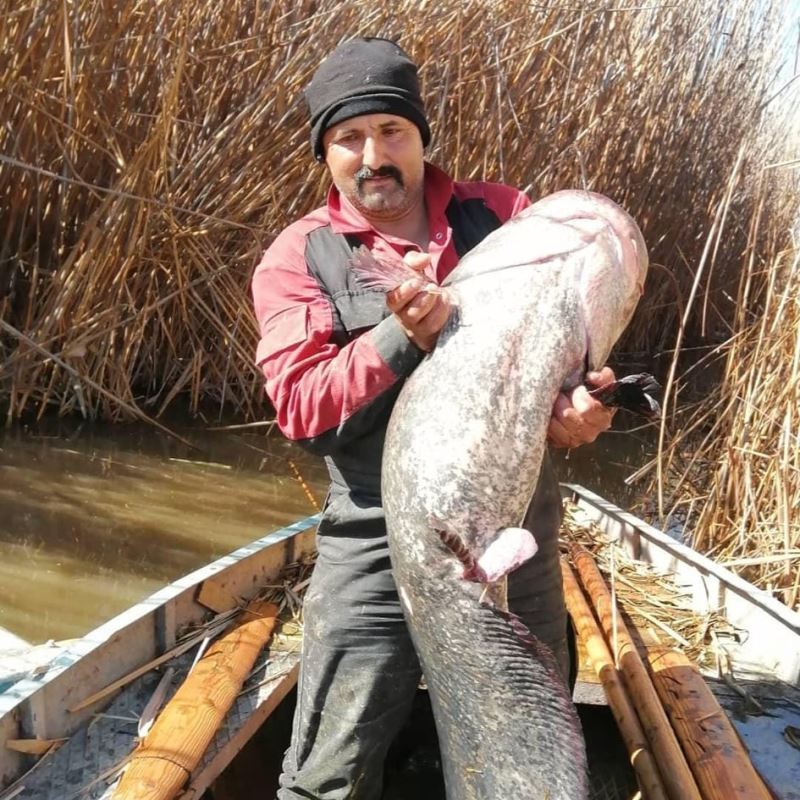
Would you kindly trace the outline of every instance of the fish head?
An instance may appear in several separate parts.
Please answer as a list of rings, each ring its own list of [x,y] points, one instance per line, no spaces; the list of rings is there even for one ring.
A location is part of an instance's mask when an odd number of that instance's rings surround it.
[[[575,236],[582,238],[584,245],[570,254],[575,270],[569,279],[577,279],[580,304],[585,329],[587,362],[591,369],[599,369],[605,364],[613,346],[628,324],[642,295],[649,261],[644,239],[634,220],[617,204],[605,196],[586,191],[565,190],[551,195],[536,203],[538,212],[552,221],[570,228]]]

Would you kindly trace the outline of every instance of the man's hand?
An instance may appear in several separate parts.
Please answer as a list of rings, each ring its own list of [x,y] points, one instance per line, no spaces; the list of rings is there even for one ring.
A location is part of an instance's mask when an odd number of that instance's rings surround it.
[[[397,319],[409,339],[422,350],[427,352],[432,349],[451,312],[451,304],[445,293],[435,284],[426,279],[423,272],[432,260],[428,254],[410,252],[404,258],[405,262],[420,273],[419,278],[412,278],[405,281],[386,295],[387,306]]]
[[[590,396],[585,386],[579,385],[568,394],[560,393],[554,405],[548,429],[548,439],[554,446],[570,448],[593,442],[599,434],[610,427],[615,409],[605,407],[602,403]],[[615,375],[608,366],[597,372],[587,372],[586,381],[593,386],[601,386],[615,380]]]

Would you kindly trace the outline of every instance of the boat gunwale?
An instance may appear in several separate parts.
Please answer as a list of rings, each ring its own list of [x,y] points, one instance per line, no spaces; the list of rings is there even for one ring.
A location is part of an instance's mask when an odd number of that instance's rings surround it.
[[[249,560],[264,557],[274,548],[282,550],[281,561],[284,566],[297,557],[296,537],[307,533],[317,526],[321,515],[315,514],[265,535],[168,584],[70,644],[42,675],[22,680],[0,695],[0,788],[19,775],[25,762],[21,755],[4,747],[6,740],[14,738],[60,738],[71,733],[82,721],[111,699],[111,695],[72,714],[64,707],[76,703],[76,699],[56,701],[46,696],[62,682],[66,695],[71,673],[88,670],[92,654],[105,647],[110,651],[121,651],[124,643],[134,637],[138,640],[136,650],[152,650],[151,655],[135,663],[126,658],[119,659],[113,671],[96,666],[88,679],[76,682],[84,698],[104,688],[169,649],[174,643],[178,627],[193,621],[188,614],[199,618],[209,612],[195,601],[195,591],[208,578],[221,579],[244,573],[240,568]],[[300,556],[313,550],[313,539],[301,545]],[[178,618],[178,604],[184,604],[185,619]],[[252,594],[260,587],[252,584]]]
[[[771,650],[779,659],[780,673],[775,676],[795,686],[800,680],[800,615],[778,600],[721,565],[584,487],[574,483],[561,483],[562,497],[619,523],[620,529],[614,532],[606,531],[614,540],[621,540],[628,547],[632,558],[653,564],[653,552],[645,552],[653,547],[675,563],[666,567],[676,573],[676,566],[682,564],[690,570],[689,575],[677,572],[678,582],[694,574],[699,581],[689,581],[686,586],[693,590],[693,604],[698,611],[720,611],[734,627],[741,627],[751,634],[762,633],[748,617],[755,611],[762,621],[770,620],[783,631],[794,636],[799,644],[793,649],[784,645],[782,654],[777,646]],[[738,610],[730,601],[737,597],[744,605]],[[627,525],[633,532],[625,532]],[[643,538],[648,546],[643,547]]]

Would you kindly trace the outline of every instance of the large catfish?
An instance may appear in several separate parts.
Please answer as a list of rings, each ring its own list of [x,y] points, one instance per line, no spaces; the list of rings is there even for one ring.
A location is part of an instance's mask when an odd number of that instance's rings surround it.
[[[495,231],[464,258],[442,286],[456,306],[434,349],[409,378],[394,407],[385,444],[381,485],[394,572],[403,607],[429,688],[440,741],[448,800],[579,800],[587,795],[585,751],[576,712],[551,652],[511,614],[486,599],[483,585],[498,582],[536,552],[535,535],[519,527],[538,478],[551,411],[559,390],[579,384],[588,368],[599,369],[631,317],[642,292],[648,260],[642,234],[627,213],[605,196],[583,191],[563,191],[544,198]]]

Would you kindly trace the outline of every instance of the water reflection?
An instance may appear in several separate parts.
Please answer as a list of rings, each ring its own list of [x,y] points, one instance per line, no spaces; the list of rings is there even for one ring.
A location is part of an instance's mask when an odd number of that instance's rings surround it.
[[[33,642],[81,635],[165,584],[265,533],[315,511],[287,463],[291,458],[316,497],[324,497],[325,475],[321,463],[280,439],[255,432],[223,433],[197,429],[180,432],[203,449],[198,453],[148,427],[96,427],[68,430],[13,430],[0,434],[0,625]]]
[[[551,452],[558,479],[563,482],[574,482],[580,484],[622,507],[637,513],[642,512],[642,507],[650,505],[641,493],[648,480],[643,479],[628,485],[624,481],[650,461],[657,448],[657,428],[654,424],[642,425],[641,419],[625,411],[620,411],[615,418],[613,429],[603,434],[594,442],[571,451],[555,450]]]
[[[32,642],[79,636],[173,580],[271,531],[315,511],[289,464],[290,460],[320,503],[328,484],[322,461],[283,440],[276,432],[267,437],[263,429],[217,432],[197,427],[177,427],[180,434],[202,449],[193,450],[147,426],[78,426],[59,422],[37,428],[0,431],[0,626]],[[652,447],[650,431],[622,431],[637,424],[635,418],[619,413],[615,427],[621,432],[608,432],[595,443],[570,452],[553,453],[559,480],[579,482],[622,506],[635,507],[639,489],[626,487],[623,479],[645,462]]]

